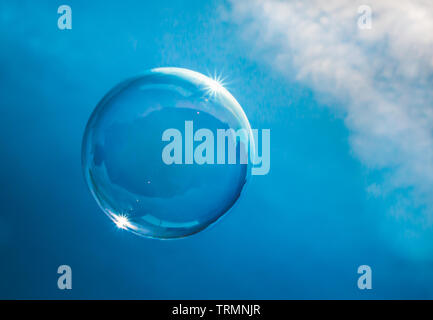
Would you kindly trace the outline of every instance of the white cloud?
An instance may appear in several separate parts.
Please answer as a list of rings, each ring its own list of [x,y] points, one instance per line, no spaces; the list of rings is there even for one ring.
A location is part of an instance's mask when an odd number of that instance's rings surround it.
[[[389,169],[390,174],[380,188],[381,194],[404,188],[411,189],[410,206],[425,207],[422,224],[430,224],[433,211],[433,2],[429,0],[381,0],[373,2],[334,0],[288,1],[232,0],[231,17],[243,27],[245,39],[251,40],[255,47],[275,69],[290,78],[303,82],[315,90],[331,106],[344,112],[345,122],[351,133],[350,141],[353,152],[367,167],[377,169]],[[358,28],[358,7],[365,4],[372,7],[372,30],[362,30]]]

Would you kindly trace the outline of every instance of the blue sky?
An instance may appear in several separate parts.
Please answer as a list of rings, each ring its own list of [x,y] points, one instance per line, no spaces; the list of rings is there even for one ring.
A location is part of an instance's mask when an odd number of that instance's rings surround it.
[[[310,33],[284,41],[284,32],[314,23],[290,6],[285,8],[288,17],[275,18],[275,2],[262,11],[258,2],[251,6],[217,1],[162,1],[157,4],[139,1],[68,1],[73,13],[73,30],[61,31],[57,28],[57,0],[40,3],[3,1],[0,5],[0,65],[0,148],[2,158],[0,204],[0,298],[16,298],[225,299],[346,298],[433,298],[433,230],[429,222],[430,202],[425,200],[432,185],[427,169],[423,180],[414,168],[430,166],[417,149],[405,150],[428,132],[429,108],[413,113],[407,111],[405,102],[419,98],[414,110],[432,102],[426,91],[431,80],[429,70],[416,65],[398,72],[405,63],[391,51],[368,51],[363,48],[380,42],[381,37],[395,38],[384,31],[388,20],[378,20],[379,33],[358,49],[359,39],[352,42],[338,32],[345,26],[328,27],[329,42],[317,42],[321,34]],[[171,241],[148,240],[117,229],[98,207],[88,190],[81,172],[81,139],[89,116],[101,97],[117,83],[146,69],[164,66],[184,67],[206,74],[220,73],[227,78],[228,88],[244,109],[253,128],[271,128],[271,170],[267,176],[255,176],[246,192],[230,213],[209,229],[186,239]],[[331,69],[372,66],[356,63],[367,60],[384,63],[378,58],[387,54],[395,60],[397,71],[380,80],[377,65],[355,74],[357,83],[365,83],[363,106],[378,105],[390,106],[392,113],[376,126],[377,112],[362,113],[355,103],[360,97],[347,77],[337,78]],[[359,291],[356,285],[358,265],[369,264],[373,271],[373,291]],[[64,292],[57,289],[57,267],[62,264],[71,265],[73,272],[73,290]],[[342,51],[356,48],[357,57],[342,65],[335,65],[331,48],[343,43]],[[402,124],[411,138],[403,145],[399,135],[379,136],[367,134]],[[319,14],[345,22],[358,19],[355,5],[351,14],[337,15],[351,10],[332,10],[337,4]],[[314,61],[330,61],[330,69],[314,69]],[[427,41],[414,44],[422,54],[431,43]],[[323,48],[310,56],[311,43],[319,43]],[[376,9],[386,17],[390,9],[385,6]],[[413,123],[420,123],[423,131],[413,130]],[[396,43],[403,52],[407,42]],[[414,61],[425,61],[421,53]],[[285,25],[285,21],[295,21],[296,25]]]

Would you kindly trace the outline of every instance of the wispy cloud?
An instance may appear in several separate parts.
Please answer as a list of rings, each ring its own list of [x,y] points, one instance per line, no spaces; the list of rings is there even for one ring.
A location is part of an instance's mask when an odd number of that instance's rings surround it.
[[[401,0],[397,2],[392,0],[382,0],[373,2],[334,0],[288,1],[233,0],[231,10],[232,19],[241,24],[246,39],[252,39],[255,47],[269,64],[286,76],[304,83],[309,86],[332,107],[345,114],[345,122],[350,132],[350,141],[353,152],[365,166],[375,169],[388,169],[389,175],[380,185],[374,183],[374,195],[385,194],[399,189],[412,190],[405,202],[406,209],[417,207],[425,213],[420,218],[423,224],[433,224],[433,119],[433,2],[426,0]],[[362,30],[358,28],[358,7],[363,4],[372,6],[372,29]]]

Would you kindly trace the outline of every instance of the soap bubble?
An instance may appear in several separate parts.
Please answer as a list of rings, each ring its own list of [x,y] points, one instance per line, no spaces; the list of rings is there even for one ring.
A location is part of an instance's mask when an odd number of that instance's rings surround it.
[[[143,236],[163,239],[184,237],[198,232],[216,221],[235,204],[250,177],[251,161],[239,161],[242,154],[253,155],[254,149],[251,127],[241,107],[220,82],[193,71],[179,68],[157,68],[121,83],[108,92],[95,109],[89,120],[84,134],[82,152],[82,165],[86,181],[94,197],[101,208],[118,227]],[[193,126],[194,134],[200,129],[209,129],[214,135],[214,160],[200,165],[194,155],[192,164],[187,159],[204,140],[187,142],[186,124]],[[236,147],[236,164],[217,163],[217,130],[229,128],[247,133],[232,140]],[[166,164],[162,156],[164,148],[175,139],[165,141],[161,138],[167,129],[177,129],[182,135],[181,163]],[[228,158],[230,142],[227,138],[224,159]],[[208,149],[203,155],[213,157]],[[188,142],[192,144],[193,150],[187,149]]]

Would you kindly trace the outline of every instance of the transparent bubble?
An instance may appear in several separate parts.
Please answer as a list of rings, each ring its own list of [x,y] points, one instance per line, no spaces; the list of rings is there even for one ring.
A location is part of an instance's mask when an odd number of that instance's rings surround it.
[[[217,81],[191,70],[176,68],[158,68],[119,84],[104,97],[95,109],[88,122],[83,139],[82,162],[85,177],[91,191],[100,207],[119,227],[143,236],[155,238],[178,238],[196,233],[213,223],[231,208],[240,196],[251,173],[251,161],[246,162],[239,161],[242,153],[254,150],[250,125],[241,107],[230,93]],[[194,157],[192,165],[185,159],[192,154],[186,143],[186,123],[192,124],[194,133],[203,128],[210,130],[214,135],[214,163],[198,164]],[[217,163],[217,129],[229,129],[246,131],[246,136],[241,136],[232,141],[236,146],[236,163]],[[175,139],[163,141],[163,133],[168,129],[175,129],[182,133],[182,163],[165,164],[162,155],[164,148]],[[192,141],[194,153],[203,141]],[[225,148],[225,159],[229,157],[228,142]]]

